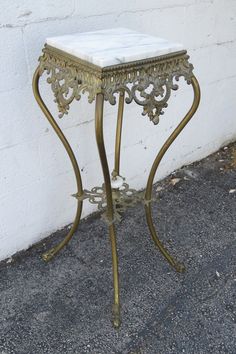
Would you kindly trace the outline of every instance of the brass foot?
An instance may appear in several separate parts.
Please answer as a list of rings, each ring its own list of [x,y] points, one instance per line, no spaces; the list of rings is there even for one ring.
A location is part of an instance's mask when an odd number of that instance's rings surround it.
[[[118,329],[119,328],[121,324],[120,313],[120,306],[117,304],[113,304],[112,313],[113,313],[113,317],[112,322],[115,329]]]
[[[186,269],[183,263],[181,263],[175,262],[177,263],[173,263],[175,264],[173,265],[176,271],[180,273],[184,273],[186,270]]]
[[[57,252],[57,251],[56,247],[51,248],[49,251],[45,252],[42,256],[42,259],[46,262],[50,261],[55,255]]]

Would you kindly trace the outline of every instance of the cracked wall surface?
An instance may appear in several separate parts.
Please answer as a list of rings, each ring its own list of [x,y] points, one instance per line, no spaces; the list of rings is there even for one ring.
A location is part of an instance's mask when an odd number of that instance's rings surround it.
[[[224,144],[236,139],[235,101],[236,68],[235,64],[236,50],[236,0],[145,0],[111,2],[102,0],[98,3],[94,0],[85,1],[71,0],[69,6],[66,1],[44,0],[36,3],[31,0],[9,2],[4,0],[2,6],[0,16],[0,52],[1,62],[0,101],[1,109],[0,130],[1,134],[0,145],[0,217],[0,260],[29,246],[68,224],[73,220],[76,202],[70,195],[76,192],[76,184],[71,165],[61,144],[44,117],[34,100],[31,87],[32,76],[46,37],[70,33],[122,26],[175,41],[182,42],[189,53],[202,89],[202,98],[200,107],[196,115],[169,150],[161,164],[156,180],[162,178],[181,166],[202,158],[215,151]],[[154,127],[147,118],[142,116],[140,108],[133,104],[125,106],[124,127],[122,145],[121,173],[133,188],[143,188],[146,183],[149,169],[158,150],[191,105],[192,95],[191,88],[181,81],[180,90],[173,93],[168,109],[158,125]],[[94,104],[89,105],[85,97],[79,102],[73,103],[68,115],[58,122],[75,150],[81,170],[84,186],[87,189],[102,183],[102,175],[97,152],[94,131]],[[112,168],[115,131],[116,107],[105,104],[105,127],[104,131],[110,167]],[[57,116],[57,109],[49,86],[43,80],[41,85],[43,96],[51,111]],[[94,211],[94,206],[85,203],[83,217]]]

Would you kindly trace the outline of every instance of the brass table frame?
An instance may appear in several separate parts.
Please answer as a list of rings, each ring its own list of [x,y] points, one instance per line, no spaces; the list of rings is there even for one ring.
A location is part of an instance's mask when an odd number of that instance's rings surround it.
[[[45,45],[33,78],[33,90],[35,99],[64,146],[72,163],[77,183],[77,211],[72,227],[62,242],[43,254],[43,260],[49,261],[70,241],[80,222],[83,200],[87,198],[90,202],[97,203],[100,210],[106,205],[105,219],[108,223],[112,254],[114,292],[113,315],[113,324],[117,329],[120,325],[120,310],[119,287],[118,262],[115,228],[114,222],[119,219],[119,212],[141,200],[144,202],[147,222],[152,237],[155,244],[170,264],[179,272],[184,272],[184,266],[172,257],[158,238],[153,222],[151,204],[153,197],[152,188],[155,175],[160,162],[167,150],[189,121],[197,110],[200,100],[200,90],[198,82],[193,73],[193,66],[188,62],[189,57],[186,51],[181,51],[157,57],[101,68],[50,46]],[[104,99],[114,105],[116,101],[115,94],[119,93],[119,100],[116,133],[114,169],[112,173],[112,179],[116,180],[120,173],[120,156],[121,138],[124,104],[134,101],[139,105],[143,106],[143,115],[147,115],[154,124],[159,123],[159,117],[167,106],[172,90],[178,90],[177,82],[181,76],[192,86],[194,94],[192,106],[179,124],[166,141],[156,156],[150,171],[145,192],[140,193],[130,189],[128,185],[124,183],[124,189],[112,188],[103,135],[103,115]],[[39,79],[46,70],[48,76],[47,81],[51,86],[61,117],[68,112],[70,104],[74,99],[79,100],[82,93],[88,92],[88,102],[96,100],[95,117],[95,127],[97,144],[104,178],[104,185],[100,187],[94,187],[91,191],[83,190],[79,167],[74,154],[66,138],[45,104],[39,92]]]

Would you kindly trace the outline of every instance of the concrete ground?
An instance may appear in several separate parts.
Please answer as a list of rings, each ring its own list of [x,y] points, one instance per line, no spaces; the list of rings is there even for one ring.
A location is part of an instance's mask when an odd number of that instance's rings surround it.
[[[154,204],[154,214],[160,237],[166,246],[177,258],[185,263],[187,270],[185,274],[175,273],[154,246],[149,234],[142,204],[128,210],[117,229],[120,265],[121,297],[122,305],[122,326],[118,331],[113,329],[110,322],[112,298],[111,258],[107,227],[98,216],[93,216],[82,222],[77,233],[67,248],[50,263],[46,264],[40,258],[41,253],[59,240],[66,231],[59,232],[40,244],[0,264],[0,354],[44,354],[75,353],[110,354],[114,353],[127,354],[159,354],[184,353],[188,354],[215,353],[236,353],[236,160],[236,144],[226,148],[200,162],[183,168],[170,177],[158,184],[159,201]]]

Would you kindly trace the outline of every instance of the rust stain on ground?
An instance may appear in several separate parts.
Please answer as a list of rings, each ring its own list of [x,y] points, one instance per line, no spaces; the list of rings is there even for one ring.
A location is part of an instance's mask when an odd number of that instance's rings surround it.
[[[223,167],[224,170],[229,170],[236,169],[236,144],[234,143],[235,144],[231,144],[224,152],[226,156],[225,162],[226,162]]]
[[[236,169],[236,146],[234,145],[231,157],[232,158],[231,163],[232,164],[230,164],[233,169]]]

